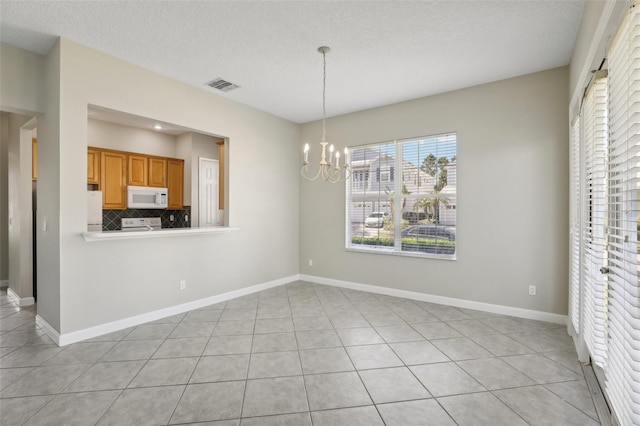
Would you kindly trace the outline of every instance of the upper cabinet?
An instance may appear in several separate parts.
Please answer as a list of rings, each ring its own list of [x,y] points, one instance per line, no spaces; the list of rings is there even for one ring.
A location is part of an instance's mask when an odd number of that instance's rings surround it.
[[[90,147],[87,152],[87,183],[100,185],[100,152]]]
[[[165,157],[150,156],[143,154],[89,147],[87,153],[87,184],[99,184],[99,188],[103,193],[103,209],[127,209],[127,186],[148,186],[168,188],[168,209],[183,209],[184,181],[184,160]]]
[[[100,157],[100,186],[103,196],[103,209],[125,209],[127,206],[126,192],[127,182],[127,154],[111,151],[102,151]]]
[[[167,159],[167,176],[168,198],[168,209],[179,209],[183,208],[183,182],[184,160],[174,159]]]
[[[128,180],[127,178],[128,185],[139,186],[148,186],[148,157],[144,155],[140,154],[128,154]]]
[[[224,191],[225,183],[224,185],[225,167],[225,160],[224,162],[225,154],[225,149],[224,140],[222,140],[217,142],[218,151],[219,171],[219,182],[218,209],[223,210],[224,208],[224,200],[225,196]]]
[[[148,185],[154,187],[167,187],[167,158],[149,157],[148,162],[149,162]]]

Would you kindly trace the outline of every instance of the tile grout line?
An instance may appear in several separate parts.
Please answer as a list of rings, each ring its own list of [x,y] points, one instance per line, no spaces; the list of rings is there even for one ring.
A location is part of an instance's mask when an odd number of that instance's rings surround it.
[[[308,415],[311,426],[313,426],[313,417],[311,413],[311,406],[309,398],[305,376],[304,367],[302,361],[300,352],[300,348],[297,334],[295,330],[295,322],[294,324],[294,338],[296,342],[298,357],[300,365],[302,376],[303,387],[305,392],[305,397],[307,404],[308,411]],[[291,297],[290,299],[288,288],[287,289],[287,299],[290,310],[293,316],[293,312],[291,304]],[[326,315],[326,313],[323,306],[323,312],[324,310]]]
[[[244,410],[244,403],[246,399],[246,394],[249,383],[249,374],[251,366],[251,363],[253,355],[253,348],[255,336],[257,312],[259,303],[259,298],[256,307],[256,314],[254,318],[253,324],[253,328],[251,336],[251,343],[249,351],[249,359],[247,365],[247,371],[245,376],[243,394],[240,406],[240,410],[239,417],[241,419],[243,418]],[[238,422],[241,423],[241,420]]]

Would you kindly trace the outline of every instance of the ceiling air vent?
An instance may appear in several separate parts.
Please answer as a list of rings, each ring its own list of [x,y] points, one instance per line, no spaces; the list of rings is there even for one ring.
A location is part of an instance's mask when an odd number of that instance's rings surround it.
[[[217,78],[205,84],[215,89],[225,92],[227,92],[240,87],[240,86],[237,85],[227,81],[220,78]]]

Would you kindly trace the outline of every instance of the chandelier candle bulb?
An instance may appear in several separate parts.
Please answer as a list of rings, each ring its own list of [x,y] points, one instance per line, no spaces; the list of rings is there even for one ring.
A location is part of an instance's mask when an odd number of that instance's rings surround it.
[[[308,156],[309,150],[310,148],[308,143],[306,143],[304,147],[304,164],[308,164]]]
[[[329,148],[330,153],[329,156],[329,165],[333,164],[332,163],[332,159],[334,150],[334,146],[332,143]]]
[[[335,168],[338,169],[339,167],[339,160],[340,154],[338,150],[335,155],[336,157],[336,163]]]

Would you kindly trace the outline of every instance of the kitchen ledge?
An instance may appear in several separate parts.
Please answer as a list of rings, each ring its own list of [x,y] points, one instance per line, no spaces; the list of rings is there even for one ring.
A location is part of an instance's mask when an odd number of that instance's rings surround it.
[[[93,232],[86,232],[82,233],[83,238],[88,242],[117,240],[134,239],[159,238],[194,235],[205,235],[227,233],[240,229],[235,227],[216,226],[218,227],[198,228],[172,228],[150,231],[115,231]]]

